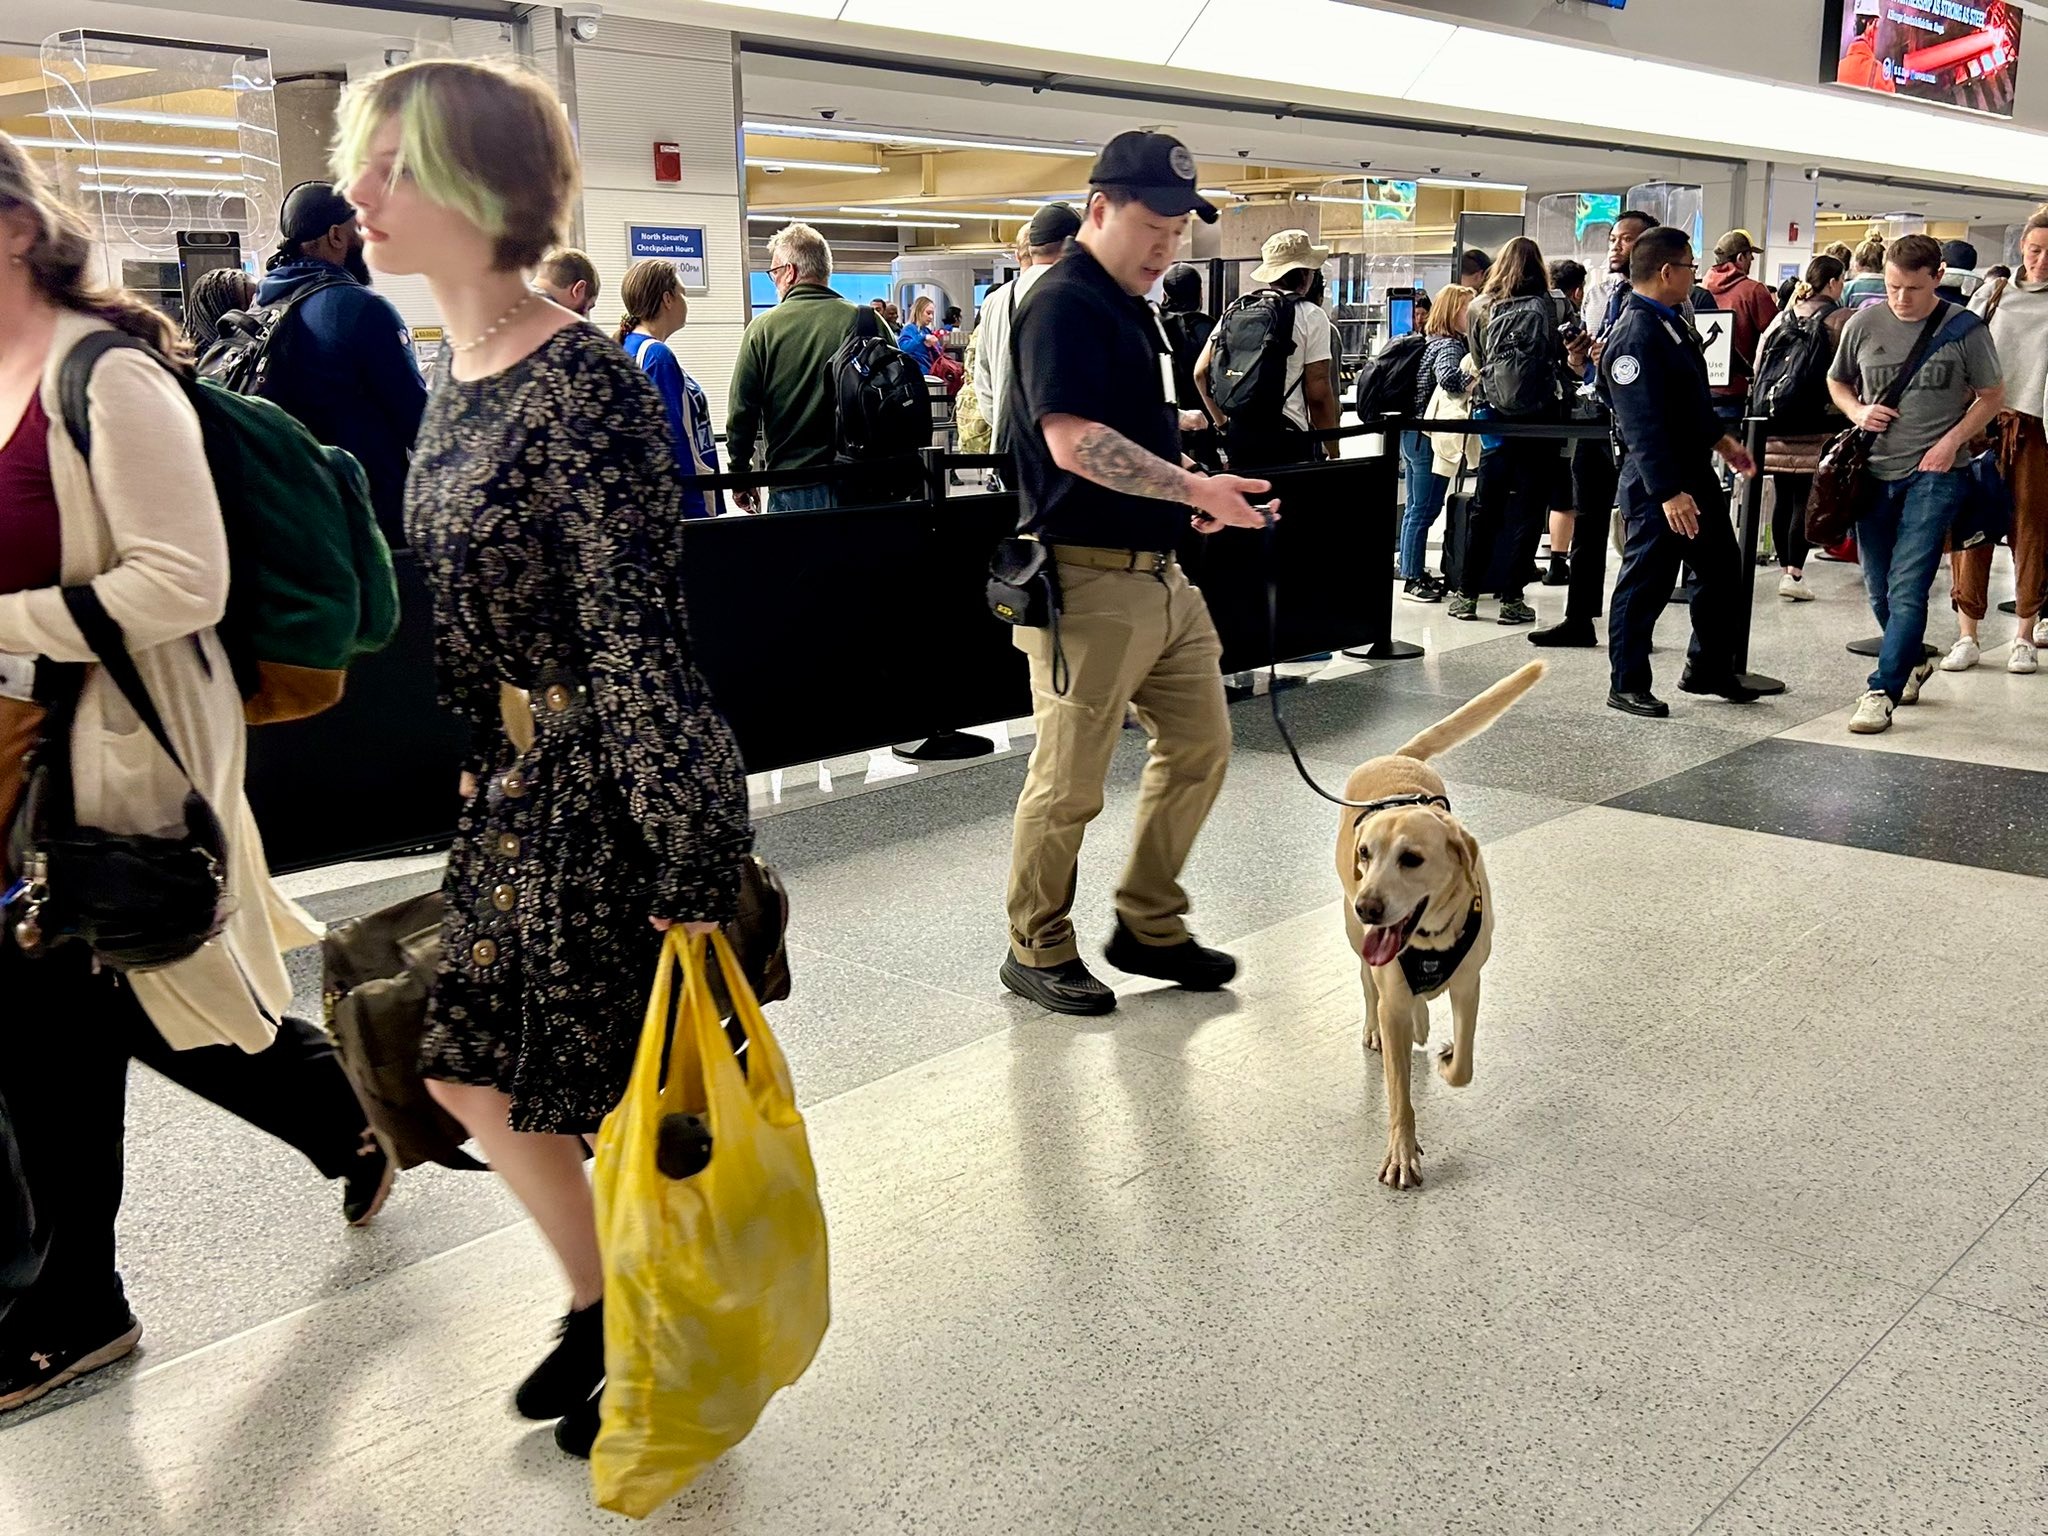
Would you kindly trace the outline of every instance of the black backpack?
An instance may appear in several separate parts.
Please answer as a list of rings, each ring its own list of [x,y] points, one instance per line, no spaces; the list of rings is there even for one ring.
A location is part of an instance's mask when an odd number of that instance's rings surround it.
[[[1362,420],[1388,415],[1414,415],[1424,351],[1428,340],[1421,332],[1412,332],[1390,342],[1360,370],[1354,408]]]
[[[243,311],[227,311],[217,321],[218,337],[199,361],[196,376],[237,394],[268,398],[270,381],[279,359],[286,354],[289,335],[285,324],[297,306],[318,292],[353,283],[353,279],[338,273],[334,276],[307,282],[283,298]]]
[[[854,332],[826,364],[835,408],[835,458],[842,463],[867,463],[909,456],[932,445],[933,423],[929,390],[922,372],[893,340],[879,336],[871,308],[856,317]]]
[[[1490,411],[1507,418],[1539,415],[1554,407],[1560,398],[1560,346],[1556,305],[1549,295],[1530,295],[1503,300],[1486,316],[1483,340],[1484,363],[1479,375],[1482,397]]]
[[[1294,349],[1294,309],[1300,298],[1271,289],[1239,297],[1220,317],[1210,339],[1211,357],[1209,389],[1217,408],[1236,425],[1261,426],[1274,423],[1283,413],[1288,359]]]
[[[1826,312],[1802,320],[1788,311],[1765,335],[1758,351],[1748,406],[1749,415],[1766,419],[1770,430],[1783,435],[1826,431],[1829,424],[1828,374],[1836,351]]]

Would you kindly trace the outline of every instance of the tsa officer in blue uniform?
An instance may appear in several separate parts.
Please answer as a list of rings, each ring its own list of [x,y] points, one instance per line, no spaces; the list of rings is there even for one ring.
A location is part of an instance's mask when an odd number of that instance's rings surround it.
[[[1679,310],[1692,289],[1696,265],[1687,234],[1662,226],[1641,235],[1628,255],[1632,292],[1606,338],[1599,378],[1625,452],[1620,488],[1627,537],[1610,617],[1611,707],[1646,718],[1664,718],[1670,709],[1651,692],[1650,646],[1655,623],[1669,601],[1682,562],[1692,564],[1699,586],[1691,608],[1693,635],[1680,690],[1747,703],[1758,696],[1740,684],[1733,664],[1740,623],[1740,558],[1725,496],[1711,461],[1717,452],[1739,475],[1756,472],[1751,456],[1725,429],[1713,406],[1705,360],[1696,332]]]

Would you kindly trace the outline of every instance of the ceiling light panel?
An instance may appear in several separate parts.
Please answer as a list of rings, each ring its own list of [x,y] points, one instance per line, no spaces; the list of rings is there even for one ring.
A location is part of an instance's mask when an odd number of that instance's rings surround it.
[[[744,165],[764,169],[834,172],[859,175],[877,175],[883,173],[884,167],[866,163],[800,159],[782,157],[749,155],[744,158]]]
[[[741,124],[745,133],[822,142],[851,142],[997,151],[1069,158],[1093,158],[1097,151],[1093,147],[1050,145],[927,135],[908,131],[843,127],[836,125],[749,121]],[[772,157],[772,151],[756,150],[763,158]]]
[[[1201,16],[1206,0],[1026,0],[1020,4],[968,5],[958,0],[846,0],[840,20],[1004,45],[1068,53],[1080,48],[1092,57],[1164,65],[1175,44]]]
[[[844,226],[908,228],[954,230],[961,228],[959,223],[905,219],[877,219],[870,217],[830,217],[805,214],[762,213],[748,215],[748,222],[782,224],[797,222],[828,226]]]

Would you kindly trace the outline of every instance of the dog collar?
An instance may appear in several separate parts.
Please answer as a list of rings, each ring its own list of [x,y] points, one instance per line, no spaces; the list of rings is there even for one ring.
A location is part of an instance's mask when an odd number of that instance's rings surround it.
[[[1482,923],[1482,902],[1476,895],[1458,939],[1450,948],[1418,950],[1406,944],[1397,957],[1411,993],[1417,998],[1427,1000],[1443,990],[1476,943]]]
[[[1386,810],[1411,806],[1429,805],[1439,807],[1447,813],[1451,812],[1451,804],[1445,795],[1418,792],[1386,797],[1376,800],[1358,803],[1355,808],[1360,811],[1360,820]]]

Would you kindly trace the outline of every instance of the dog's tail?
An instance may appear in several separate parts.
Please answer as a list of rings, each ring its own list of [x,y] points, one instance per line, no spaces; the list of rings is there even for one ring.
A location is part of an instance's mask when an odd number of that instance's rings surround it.
[[[1420,760],[1427,760],[1479,734],[1489,727],[1545,675],[1547,664],[1537,659],[1495,684],[1448,716],[1430,727],[1398,749],[1395,755]]]

